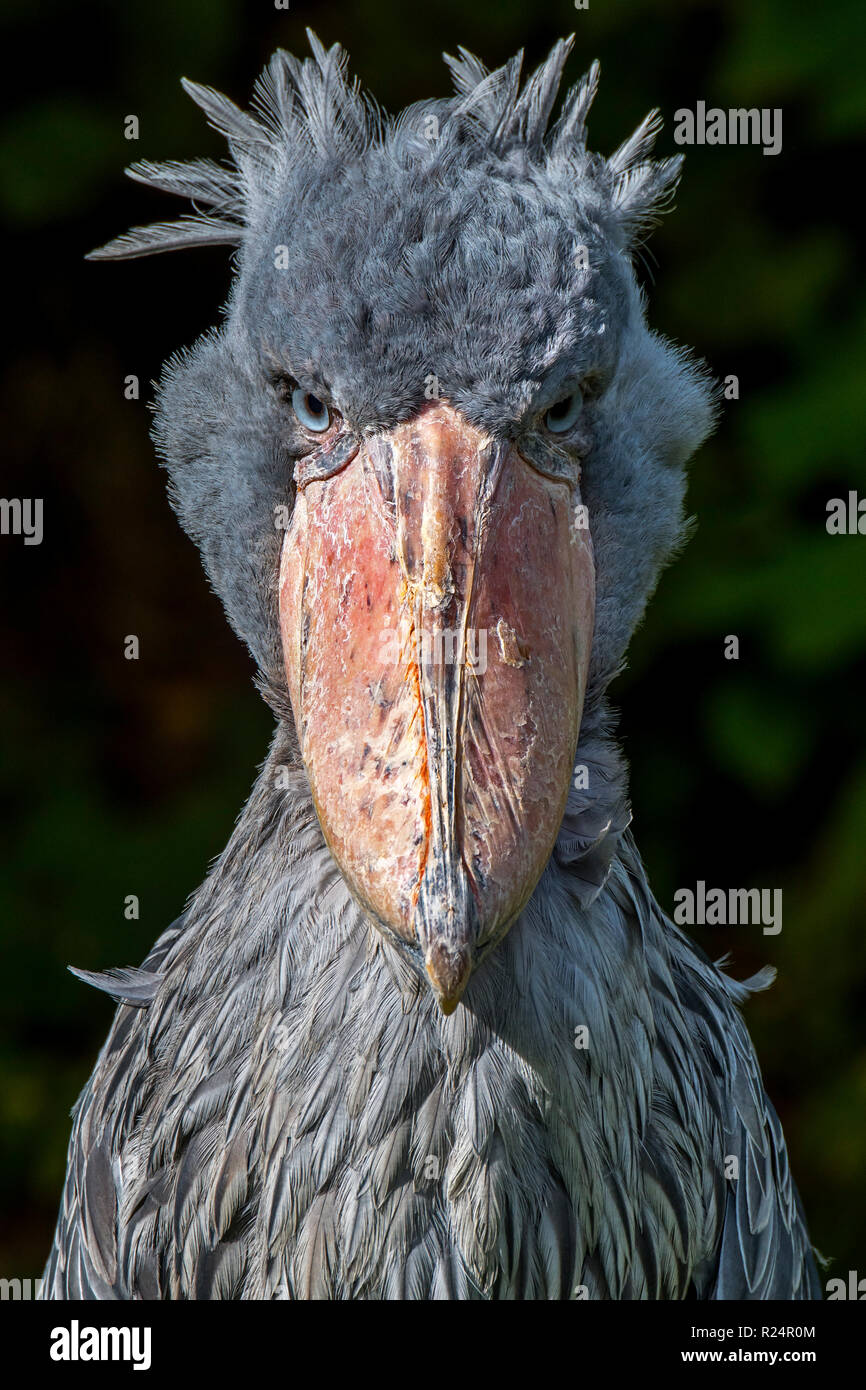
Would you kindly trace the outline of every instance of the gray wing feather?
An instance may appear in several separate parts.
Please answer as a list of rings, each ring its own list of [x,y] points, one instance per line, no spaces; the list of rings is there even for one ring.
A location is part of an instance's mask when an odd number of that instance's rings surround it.
[[[74,1106],[66,1179],[54,1242],[44,1273],[40,1296],[44,1300],[160,1298],[164,1287],[155,1250],[136,1253],[136,1293],[131,1292],[127,1275],[135,1232],[142,1219],[142,1210],[123,1216],[124,1186],[120,1162],[112,1156],[112,1124],[106,1119],[137,1052],[132,1030],[144,1015],[157,990],[163,960],[184,924],[181,917],[164,932],[140,969],[125,968],[99,973],[70,969],[79,978],[107,992],[121,1003],[96,1069]],[[130,1095],[128,1103],[134,1106],[137,1097]]]
[[[821,1299],[823,1295],[816,1264],[806,1230],[800,1200],[790,1174],[782,1128],[774,1108],[764,1092],[758,1066],[742,1024],[740,1035],[735,1041],[737,1064],[732,1083],[726,1137],[729,1155],[738,1159],[739,1177],[729,1182],[715,1279],[706,1296],[713,1300],[788,1300]]]

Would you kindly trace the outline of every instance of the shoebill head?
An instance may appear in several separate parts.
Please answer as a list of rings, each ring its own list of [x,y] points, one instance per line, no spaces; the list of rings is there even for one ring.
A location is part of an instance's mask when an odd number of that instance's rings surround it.
[[[185,85],[228,141],[232,163],[138,164],[129,171],[138,181],[192,198],[196,215],[122,236],[94,256],[113,259],[214,242],[237,246],[236,273],[222,326],[168,365],[158,399],[156,434],[180,519],[201,549],[207,573],[295,730],[322,831],[350,889],[371,919],[425,973],[444,1011],[454,1010],[472,973],[521,914],[550,856],[565,810],[585,707],[602,696],[681,529],[685,461],[711,428],[710,392],[703,370],[647,328],[631,258],[636,240],[673,192],[681,161],[648,158],[659,123],[654,112],[608,160],[587,151],[585,121],[599,78],[597,64],[565,97],[557,122],[548,128],[570,42],[560,42],[521,90],[519,56],[490,74],[469,53],[448,60],[457,94],[413,106],[389,121],[349,83],[341,49],[326,51],[311,34],[312,58],[301,62],[279,51],[258,83],[249,115],[209,88]]]

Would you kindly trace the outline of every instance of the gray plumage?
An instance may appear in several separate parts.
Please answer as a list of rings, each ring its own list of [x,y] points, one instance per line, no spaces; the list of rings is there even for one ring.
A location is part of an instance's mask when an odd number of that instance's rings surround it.
[[[195,200],[195,216],[130,233],[95,255],[113,258],[218,242],[237,246],[237,273],[223,325],[169,365],[160,389],[155,432],[181,522],[200,547],[210,580],[258,664],[262,689],[279,719],[273,745],[229,844],[208,878],[138,970],[78,974],[122,1001],[106,1045],[76,1108],[63,1203],[42,1297],[99,1298],[816,1298],[821,1292],[781,1133],[738,1007],[768,976],[737,985],[670,922],[653,899],[629,827],[625,770],[611,735],[605,693],[663,565],[682,538],[683,464],[712,427],[711,384],[703,368],[648,330],[630,259],[636,240],[673,193],[680,161],[651,161],[655,114],[608,160],[586,151],[585,120],[598,80],[597,64],[567,97],[552,132],[547,129],[570,43],[560,43],[521,91],[519,58],[490,74],[468,53],[449,61],[457,96],[414,106],[390,123],[346,78],[343,56],[312,39],[311,61],[277,53],[257,87],[251,116],[208,88],[184,84],[228,141],[233,164],[136,164],[134,178]],[[280,542],[273,509],[294,504],[293,467],[303,442],[272,380],[288,370],[304,389],[332,399],[360,438],[412,416],[434,372],[442,395],[490,435],[520,439],[532,417],[590,374],[592,449],[583,475],[597,568],[596,632],[576,763],[588,769],[588,791],[572,788],[554,851],[527,908],[470,982],[457,1012],[445,1018],[407,955],[368,924],[323,839],[300,758],[283,672],[276,595]]]

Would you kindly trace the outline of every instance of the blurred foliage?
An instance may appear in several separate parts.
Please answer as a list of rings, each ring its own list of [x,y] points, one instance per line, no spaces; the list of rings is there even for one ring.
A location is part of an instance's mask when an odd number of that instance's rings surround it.
[[[672,114],[681,105],[782,106],[784,148],[775,158],[752,148],[701,147],[690,151],[678,207],[647,247],[653,325],[704,354],[718,377],[737,374],[741,390],[694,467],[690,503],[698,522],[691,545],[663,581],[615,691],[632,768],[636,830],[659,900],[669,908],[677,885],[783,886],[784,931],[695,928],[704,945],[742,977],[769,960],[780,980],[747,1008],[769,1091],[780,1111],[815,1242],[840,1268],[866,1272],[866,1105],[864,873],[866,818],[864,538],[826,535],[826,500],[866,486],[866,298],[858,266],[859,214],[846,197],[866,120],[860,0],[836,0],[822,7],[772,0],[596,0],[583,12],[560,0],[539,9],[511,0],[410,11],[396,0],[295,3],[286,15],[264,0],[153,0],[148,7],[6,1],[4,20],[6,114],[0,120],[0,206],[7,223],[6,280],[25,291],[4,335],[4,496],[44,496],[47,534],[41,548],[3,542],[6,692],[0,699],[4,747],[0,791],[8,847],[0,891],[3,960],[0,972],[0,1274],[35,1276],[48,1249],[64,1167],[69,1108],[88,1075],[111,1016],[111,1004],[65,974],[66,961],[96,968],[139,962],[221,848],[267,744],[270,718],[250,686],[251,671],[168,508],[147,436],[146,405],[123,400],[123,377],[155,378],[162,359],[214,321],[230,279],[226,256],[216,250],[114,267],[84,265],[82,253],[129,225],[165,216],[164,200],[119,178],[129,159],[222,154],[222,145],[178,87],[180,74],[215,84],[242,101],[273,47],[305,48],[304,24],[349,48],[355,70],[390,110],[447,86],[438,50],[464,44],[494,64],[523,45],[535,63],[559,34],[577,30],[571,80],[596,55],[605,72],[590,127],[593,147],[610,151],[656,103],[667,117],[660,152],[673,153]],[[123,636],[140,634],[141,660],[122,660]],[[141,920],[124,920],[123,898],[140,894]],[[122,138],[128,113],[142,122],[134,147]],[[725,635],[739,635],[740,661],[723,659]]]

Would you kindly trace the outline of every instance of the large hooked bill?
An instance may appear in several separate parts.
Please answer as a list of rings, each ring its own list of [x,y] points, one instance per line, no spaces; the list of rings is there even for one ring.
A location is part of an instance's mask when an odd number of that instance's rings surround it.
[[[426,973],[445,1014],[454,1011],[478,962],[511,926],[531,896],[550,855],[564,812],[578,739],[594,623],[594,567],[589,530],[576,520],[582,512],[577,484],[544,475],[524,459],[515,444],[494,442],[443,400],[428,404],[411,420],[365,441],[345,466],[300,485],[280,559],[280,617],[286,672],[299,740],[323,834],[352,892],[377,926],[404,946]]]

